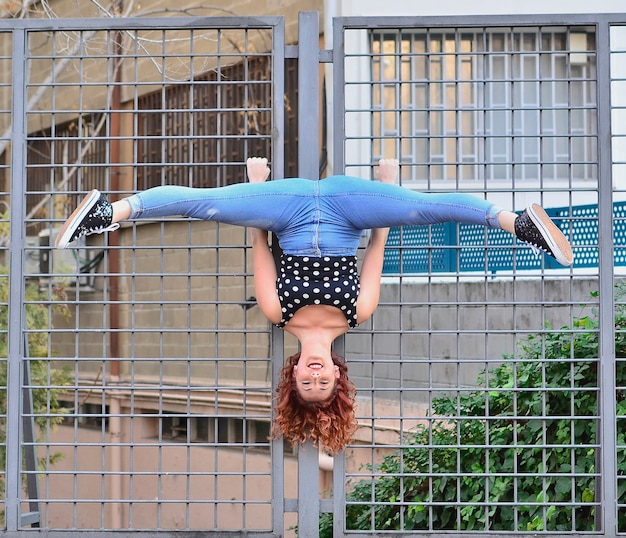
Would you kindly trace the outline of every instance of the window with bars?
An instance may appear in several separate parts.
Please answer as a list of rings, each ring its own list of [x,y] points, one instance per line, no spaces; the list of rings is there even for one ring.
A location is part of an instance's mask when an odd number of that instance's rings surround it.
[[[137,191],[164,184],[186,185],[196,187],[214,187],[243,181],[242,163],[248,155],[271,155],[272,128],[271,93],[271,57],[259,56],[205,75],[194,80],[165,86],[159,91],[137,97],[138,106],[132,122],[136,148],[127,151],[137,156],[135,161]],[[29,218],[28,234],[35,236],[42,230],[42,218],[66,218],[85,192],[95,188],[104,189],[109,168],[109,141],[106,134],[110,114],[81,114],[69,121],[30,135],[27,146],[29,168],[27,201]],[[285,175],[297,176],[297,112],[292,103],[297,103],[297,59],[287,59],[285,69]],[[68,193],[63,199],[64,207],[50,207],[47,192]]]
[[[594,153],[596,129],[595,74],[595,33],[588,27],[542,27],[521,29],[431,30],[372,31],[370,44],[372,53],[373,154],[378,155],[401,154],[403,160],[415,164],[412,170],[413,180],[595,180]]]
[[[242,181],[242,162],[250,155],[270,155],[272,131],[271,96],[271,57],[259,56],[206,75],[193,81],[168,86],[138,99],[138,189],[142,190],[164,184],[171,184],[206,188],[226,185]]]

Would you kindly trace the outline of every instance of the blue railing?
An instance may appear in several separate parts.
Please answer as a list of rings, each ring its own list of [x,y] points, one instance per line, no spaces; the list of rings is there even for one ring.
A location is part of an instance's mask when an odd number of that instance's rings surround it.
[[[531,249],[506,232],[475,225],[446,223],[429,226],[410,226],[391,229],[387,242],[383,270],[383,274],[414,274],[444,272],[491,272],[517,270],[555,269],[563,267],[549,256],[536,256]],[[598,267],[598,206],[594,204],[573,207],[551,208],[545,210],[570,240],[574,251],[574,267]],[[614,264],[626,266],[626,202],[613,203],[614,240]]]

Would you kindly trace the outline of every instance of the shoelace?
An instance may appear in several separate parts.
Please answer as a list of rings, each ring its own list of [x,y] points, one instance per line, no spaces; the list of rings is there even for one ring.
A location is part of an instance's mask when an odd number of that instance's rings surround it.
[[[118,223],[113,223],[107,227],[94,228],[88,229],[87,233],[91,234],[98,233],[96,234],[101,234],[105,232],[113,231],[117,230],[120,226],[120,224]]]
[[[536,257],[540,257],[543,251],[544,252],[548,253],[548,251],[536,245],[531,243],[527,243],[527,244],[531,249]]]

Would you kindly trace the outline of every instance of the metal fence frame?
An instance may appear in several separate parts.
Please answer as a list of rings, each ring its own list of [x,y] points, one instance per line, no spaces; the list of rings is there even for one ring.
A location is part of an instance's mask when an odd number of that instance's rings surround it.
[[[337,174],[346,168],[345,143],[345,111],[344,32],[348,29],[371,29],[415,27],[446,28],[582,24],[595,26],[597,39],[598,167],[598,220],[600,356],[599,388],[600,392],[600,482],[599,535],[617,537],[617,477],[616,458],[617,436],[615,357],[613,234],[612,210],[613,198],[611,145],[611,95],[610,80],[610,26],[626,24],[625,15],[590,15],[526,16],[434,17],[407,18],[391,17],[372,18],[356,17],[334,19],[333,51],[319,50],[319,24],[317,12],[299,14],[299,45],[285,48],[283,18],[220,18],[184,19],[184,26],[231,28],[263,26],[273,28],[275,65],[283,65],[285,57],[297,57],[299,61],[299,164],[301,176],[317,180],[319,172],[318,152],[308,150],[319,146],[318,124],[320,87],[316,71],[309,66],[332,62],[333,78],[334,169]],[[23,498],[20,471],[23,465],[23,380],[25,375],[24,312],[25,235],[23,226],[14,224],[11,228],[8,343],[9,341],[7,396],[8,406],[7,431],[21,434],[7,436],[6,503],[6,536],[83,536],[88,537],[125,536],[130,531],[25,529],[21,514]],[[282,536],[285,512],[297,512],[301,536],[317,536],[320,513],[333,512],[334,536],[343,536],[345,524],[346,460],[343,454],[335,458],[332,499],[320,499],[318,485],[318,450],[310,445],[301,446],[298,457],[298,499],[285,498],[284,487],[283,448],[280,442],[272,441],[272,499],[273,529],[272,533],[228,532],[233,536]],[[181,19],[0,20],[0,31],[13,33],[13,80],[11,150],[11,217],[13,222],[21,223],[25,214],[23,204],[25,184],[26,149],[23,143],[28,134],[25,116],[25,69],[19,68],[27,62],[26,35],[29,30],[65,30],[149,28],[175,28],[181,26]],[[282,72],[276,72],[274,101],[275,135],[272,158],[275,177],[282,177],[283,148],[282,130],[279,126],[283,124]],[[272,379],[275,384],[283,359],[283,334],[279,329],[272,328]],[[197,536],[197,531],[175,532],[143,531],[146,536]],[[385,533],[361,533],[349,532],[350,536],[381,536]],[[460,537],[468,533],[445,532],[445,536]],[[336,346],[341,354],[346,344],[343,338]],[[410,532],[393,532],[389,536],[415,535]],[[439,532],[421,532],[421,536],[438,536]],[[491,536],[509,536],[490,531]]]
[[[362,29],[396,29],[401,28],[446,29],[483,28],[487,27],[508,28],[540,27],[554,25],[592,25],[596,30],[597,64],[597,116],[598,208],[600,216],[598,220],[598,260],[600,342],[600,414],[601,418],[599,467],[602,475],[600,482],[601,507],[598,523],[602,536],[617,536],[617,480],[616,457],[617,444],[615,328],[614,319],[614,251],[612,210],[613,196],[611,141],[612,137],[611,120],[611,85],[602,81],[611,81],[611,55],[610,34],[612,25],[623,25],[626,21],[624,14],[600,14],[591,16],[583,15],[535,15],[530,19],[524,16],[466,16],[461,19],[453,16],[429,17],[384,17],[373,19],[369,17],[345,17],[334,20],[333,51],[333,96],[335,105],[334,118],[334,160],[336,173],[343,171],[348,165],[357,166],[362,163],[347,162],[346,149],[345,96],[346,73],[343,58],[345,54],[345,37],[347,31]],[[335,522],[340,525],[344,523],[341,514],[334,513]],[[463,533],[451,533],[446,535],[457,537],[468,535]],[[436,537],[437,533],[422,532],[418,534]],[[489,532],[493,536],[501,536],[496,532]],[[356,533],[349,536],[368,536]]]
[[[36,502],[30,502],[30,512],[24,513],[21,508],[24,501],[20,472],[25,458],[32,464],[33,460],[32,450],[23,451],[23,443],[33,443],[33,429],[28,426],[30,418],[23,419],[24,405],[28,406],[28,386],[26,364],[27,351],[24,340],[25,316],[23,306],[25,302],[24,293],[25,233],[24,226],[12,225],[10,239],[10,275],[23,275],[10,279],[8,301],[11,320],[8,331],[7,431],[22,433],[8,436],[6,447],[7,458],[5,518],[6,530],[1,534],[9,536],[45,535],[49,536],[86,535],[93,536],[128,535],[128,530],[36,530],[40,522]],[[12,33],[13,39],[13,66],[25,66],[28,58],[27,35],[29,31],[68,31],[103,30],[108,31],[164,29],[183,29],[189,27],[200,29],[268,29],[273,32],[272,54],[275,65],[272,109],[275,125],[282,125],[284,121],[283,101],[285,44],[284,17],[198,17],[189,19],[100,19],[0,20],[0,31]],[[11,220],[22,223],[27,212],[23,202],[25,195],[26,145],[22,142],[27,138],[25,90],[27,83],[26,68],[13,69],[12,88],[12,128],[10,138],[13,149],[9,166],[11,172]],[[283,443],[276,439],[272,443],[271,458],[272,474],[282,478],[272,481],[272,525],[277,531],[268,535],[281,535],[284,523]],[[274,141],[272,159],[276,176],[283,176],[283,129],[274,129],[273,134]],[[275,384],[282,362],[282,332],[274,327],[273,364],[272,374]],[[268,532],[224,531],[233,536],[267,536]],[[181,536],[181,532],[159,531],[158,535],[172,535]],[[190,531],[187,535],[197,535],[197,531]],[[33,494],[32,487],[26,494]],[[144,531],[147,536],[154,533]],[[35,530],[28,530],[30,524]]]

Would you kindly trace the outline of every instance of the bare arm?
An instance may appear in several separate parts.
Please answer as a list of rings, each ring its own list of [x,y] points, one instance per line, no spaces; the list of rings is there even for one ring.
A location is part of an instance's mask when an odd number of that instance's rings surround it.
[[[268,244],[268,235],[267,231],[253,228],[250,228],[250,235],[252,240],[253,268],[256,299],[261,310],[268,320],[272,323],[279,323],[282,317],[281,312],[281,306],[276,287],[277,272],[274,258]]]
[[[357,301],[357,323],[361,323],[369,318],[378,306],[380,293],[380,287],[384,258],[384,249],[390,228],[371,229],[371,236],[364,256],[360,278],[360,289]],[[399,164],[397,159],[382,159],[379,163],[379,179],[385,183],[396,183],[398,175]]]
[[[257,302],[262,312],[271,323],[279,323],[282,318],[280,302],[276,288],[277,271],[274,258],[268,243],[268,231],[251,227],[249,231],[252,243],[254,283]],[[250,182],[264,182],[269,176],[270,171],[267,165],[267,158],[248,158],[247,163],[247,171]]]
[[[372,229],[369,242],[365,252],[360,277],[360,290],[357,302],[357,322],[360,323],[367,320],[373,313],[378,305],[380,293],[380,282],[382,273],[384,258],[384,249],[387,238],[389,232],[388,228]]]

